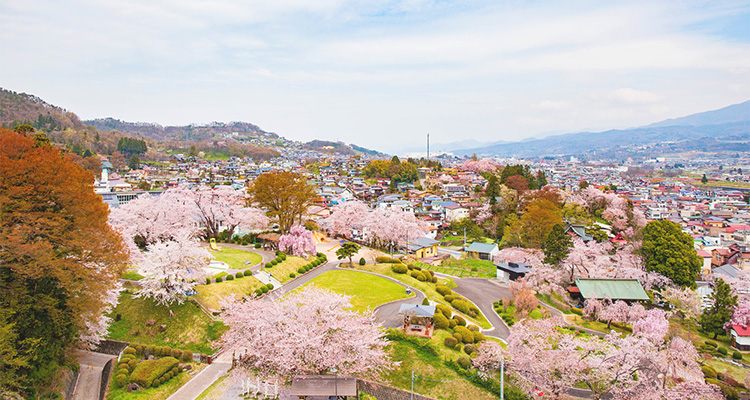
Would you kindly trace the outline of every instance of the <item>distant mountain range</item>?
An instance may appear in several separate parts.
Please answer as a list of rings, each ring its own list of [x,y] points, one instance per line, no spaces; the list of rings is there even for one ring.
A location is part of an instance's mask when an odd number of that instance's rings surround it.
[[[578,155],[591,155],[605,157],[626,157],[634,155],[650,156],[687,151],[724,152],[743,152],[750,151],[750,100],[720,109],[668,120],[637,128],[596,132],[571,133],[546,137],[542,139],[521,142],[505,143],[455,150],[454,154],[461,156],[476,154],[480,156],[513,157],[534,157]]]

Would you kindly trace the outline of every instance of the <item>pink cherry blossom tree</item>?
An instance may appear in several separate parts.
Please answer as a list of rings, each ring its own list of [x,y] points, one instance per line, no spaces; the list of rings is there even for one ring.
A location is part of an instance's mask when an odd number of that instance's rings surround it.
[[[745,326],[750,325],[750,301],[743,299],[743,301],[740,301],[735,309],[729,322],[725,324],[724,328],[728,330],[732,325],[740,325]]]
[[[323,225],[332,236],[341,235],[350,240],[355,230],[361,230],[365,224],[371,211],[369,207],[360,201],[355,200],[342,203],[334,207],[330,216],[323,220]]]
[[[463,170],[470,171],[478,173],[493,173],[497,170],[498,164],[494,161],[490,159],[482,159],[477,161],[469,159],[464,162],[461,167]]]
[[[81,341],[90,349],[92,349],[108,336],[108,329],[112,321],[108,315],[117,305],[119,301],[119,296],[122,289],[122,282],[116,281],[114,286],[105,292],[100,294],[102,298],[104,306],[99,313],[91,313],[84,316],[83,319],[85,326],[85,330],[80,337]]]
[[[290,253],[296,256],[305,258],[308,255],[315,254],[317,250],[314,241],[312,233],[301,225],[295,225],[290,229],[289,234],[283,235],[280,237],[279,244],[279,250]]]
[[[342,374],[361,376],[377,376],[395,366],[384,349],[388,343],[372,312],[361,314],[351,310],[350,296],[341,295],[311,285],[282,298],[271,301],[244,298],[224,304],[223,320],[231,327],[217,343],[226,350],[236,352],[240,357],[239,365],[234,369],[234,373],[253,373],[263,378],[276,377],[288,382],[295,376],[307,374],[324,374],[334,367]]]
[[[416,218],[413,213],[400,210],[401,209],[388,209],[378,208],[369,214],[365,222],[363,230],[365,238],[377,247],[386,248],[392,243],[396,245],[405,244],[407,240],[412,240],[423,236],[427,231],[427,225],[422,221]]]
[[[681,318],[696,321],[702,311],[700,299],[697,292],[689,288],[684,288],[672,286],[667,286],[662,289],[661,293],[662,297]]]
[[[222,227],[226,227],[230,239],[235,231],[239,226],[255,229],[263,228],[268,225],[269,219],[262,210],[254,207],[248,207],[248,194],[243,190],[236,190],[230,186],[218,186],[213,189],[205,186],[199,188],[192,193],[192,198],[197,210],[197,216],[205,227],[206,236],[210,238],[216,238]]]
[[[479,208],[477,213],[475,217],[473,219],[476,224],[480,225],[485,221],[493,217],[492,208],[489,204],[485,204]]]
[[[167,190],[159,196],[143,195],[110,211],[109,223],[122,234],[131,251],[131,258],[134,262],[140,259],[140,249],[159,242],[171,240],[175,237],[197,237],[200,233],[194,205],[187,190],[175,188]]]
[[[144,261],[140,269],[144,272],[145,278],[140,281],[141,287],[138,292],[137,296],[142,297],[152,298],[159,304],[168,305],[174,302],[182,303],[185,295],[192,291],[195,285],[210,275],[207,270],[210,255],[195,239],[187,237],[178,237],[173,240],[153,244],[148,247],[148,251],[144,255]]]

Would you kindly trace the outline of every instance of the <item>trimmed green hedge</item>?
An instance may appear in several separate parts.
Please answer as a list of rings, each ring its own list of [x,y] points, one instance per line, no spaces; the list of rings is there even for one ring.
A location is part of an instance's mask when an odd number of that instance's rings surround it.
[[[131,382],[136,383],[145,388],[151,387],[152,384],[155,380],[160,378],[175,367],[179,366],[179,361],[171,356],[159,359],[142,361],[137,365],[130,378]]]

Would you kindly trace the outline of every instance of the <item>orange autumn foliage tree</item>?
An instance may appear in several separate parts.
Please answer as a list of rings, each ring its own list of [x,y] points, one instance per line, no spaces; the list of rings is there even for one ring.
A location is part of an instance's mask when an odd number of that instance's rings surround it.
[[[12,360],[0,356],[0,386],[31,395],[43,393],[58,366],[71,362],[65,357],[79,342],[79,338],[99,322],[111,299],[127,259],[127,252],[120,235],[107,224],[108,208],[92,189],[93,175],[65,157],[40,136],[31,138],[10,130],[0,129],[0,330],[8,334],[2,340],[13,342],[0,344],[13,346],[17,351]]]

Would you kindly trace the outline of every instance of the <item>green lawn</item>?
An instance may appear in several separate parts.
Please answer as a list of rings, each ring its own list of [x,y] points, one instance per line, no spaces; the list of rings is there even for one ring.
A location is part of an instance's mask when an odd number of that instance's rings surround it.
[[[187,301],[182,304],[174,304],[168,307],[158,305],[150,299],[134,298],[130,293],[123,293],[120,298],[120,302],[110,315],[114,320],[109,329],[111,339],[150,345],[165,346],[207,354],[212,354],[213,350],[209,347],[209,341],[216,340],[225,328],[221,322],[214,322],[198,308],[197,304]],[[167,329],[163,333],[158,330],[159,325],[166,325]],[[155,321],[152,326],[145,325],[148,320]],[[169,309],[173,311],[174,317],[169,316]],[[116,320],[119,313],[120,321]]]
[[[122,279],[130,280],[134,281],[138,281],[144,278],[144,277],[133,270],[128,270],[123,274]]]
[[[407,274],[400,274],[394,273],[391,269],[391,264],[368,264],[364,266],[359,266],[356,262],[354,268],[362,270],[374,272],[383,275],[391,277],[414,287],[422,291],[429,299],[451,307],[435,289],[435,284],[419,281]],[[454,314],[459,314],[467,320],[485,329],[490,329],[491,326],[481,312],[476,318],[472,318],[453,309]],[[452,280],[439,280],[438,283],[443,282],[452,282]]]
[[[194,298],[207,308],[211,310],[219,310],[221,298],[235,294],[237,298],[248,294],[263,285],[258,279],[252,276],[241,277],[230,281],[224,281],[220,283],[214,283],[207,285],[197,285],[195,288],[198,293]]]
[[[292,273],[299,275],[298,268],[311,262],[314,258],[309,260],[294,256],[287,256],[286,260],[270,268],[263,268],[264,271],[272,274],[274,278],[283,283],[291,279],[289,275]]]
[[[453,370],[444,365],[440,357],[423,350],[409,342],[395,341],[388,347],[389,353],[394,361],[402,363],[383,377],[392,385],[407,390],[411,389],[411,376],[412,370],[417,377],[414,383],[414,392],[439,399],[498,399],[494,395],[473,385]],[[452,381],[447,383],[442,381]]]
[[[496,278],[496,267],[487,261],[483,260],[465,259],[467,260],[452,260],[439,267],[419,262],[414,263],[424,269],[429,269],[441,273],[461,277],[469,277],[492,278]]]
[[[134,392],[128,392],[122,388],[116,388],[114,382],[115,374],[110,375],[110,382],[107,400],[160,400],[168,398],[172,394],[189,381],[192,375],[185,371],[156,388],[150,388]],[[199,371],[205,368],[208,364],[203,364],[192,362],[192,367],[195,371]]]
[[[604,333],[609,333],[612,329],[620,334],[627,335],[631,333],[621,328],[615,324],[611,324],[610,328],[608,330],[606,322],[594,321],[590,321],[585,319],[580,316],[576,315],[566,315],[565,318],[570,324]]]
[[[210,252],[216,260],[224,262],[230,266],[230,268],[238,270],[243,270],[259,263],[262,261],[262,256],[256,253],[248,251],[222,246],[218,245],[219,251],[212,251]]]
[[[329,289],[337,293],[351,296],[352,309],[359,312],[369,309],[371,310],[380,305],[391,301],[413,297],[414,295],[407,295],[403,286],[383,278],[362,272],[352,271],[335,270],[326,272],[307,283],[305,286],[313,284],[317,286]]]

